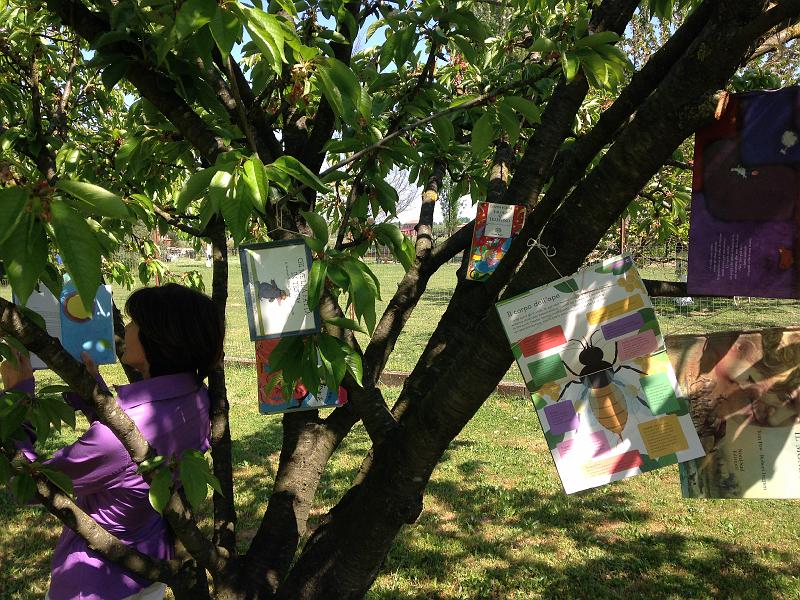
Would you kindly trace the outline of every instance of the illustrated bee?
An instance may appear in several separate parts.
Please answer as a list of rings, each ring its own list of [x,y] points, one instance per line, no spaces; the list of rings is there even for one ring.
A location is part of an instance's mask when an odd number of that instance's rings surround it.
[[[592,337],[601,330],[596,330],[585,343],[582,339],[574,339],[569,342],[580,342],[582,349],[577,358],[583,367],[578,374],[562,359],[564,366],[579,379],[568,382],[559,395],[558,402],[572,384],[580,384],[584,386],[581,399],[588,397],[591,410],[601,426],[623,439],[621,433],[625,427],[628,419],[628,409],[623,384],[615,379],[617,374],[621,369],[628,369],[646,376],[644,371],[631,366],[623,365],[613,368],[617,358],[617,343],[614,344],[614,359],[610,362],[606,362],[603,350],[592,343]],[[636,399],[649,409],[645,401],[637,396]]]

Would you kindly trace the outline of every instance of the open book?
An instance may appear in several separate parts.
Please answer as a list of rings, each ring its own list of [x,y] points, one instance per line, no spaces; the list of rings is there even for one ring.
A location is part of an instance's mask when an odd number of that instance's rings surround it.
[[[751,332],[730,331],[698,335],[680,335],[667,337],[667,348],[679,381],[688,394],[691,415],[707,455],[680,465],[681,484],[684,496],[706,498],[800,498],[800,330],[774,328]]]

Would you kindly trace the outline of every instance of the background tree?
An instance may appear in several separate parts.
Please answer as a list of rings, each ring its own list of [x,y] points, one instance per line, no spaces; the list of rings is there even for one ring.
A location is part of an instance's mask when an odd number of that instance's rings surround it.
[[[168,562],[139,556],[97,526],[69,499],[70,482],[15,453],[12,441],[26,417],[45,439],[50,427],[75,418],[47,388],[33,400],[9,393],[0,402],[0,474],[22,499],[34,495],[57,517],[91,541],[93,548],[139,573],[168,583],[178,597],[209,597],[208,575],[216,598],[358,598],[370,587],[400,528],[417,520],[429,477],[449,444],[484,402],[513,360],[494,308],[496,301],[576,270],[630,205],[697,127],[709,121],[726,87],[753,56],[766,74],[776,62],[791,71],[791,39],[800,15],[799,0],[674,0],[578,2],[513,0],[504,3],[502,30],[490,31],[480,2],[322,0],[318,2],[161,2],[54,0],[43,2],[3,1],[0,25],[0,146],[3,150],[0,198],[0,255],[16,292],[24,301],[39,278],[57,292],[62,269],[71,274],[85,303],[104,277],[131,284],[134,274],[113,256],[127,246],[142,256],[136,273],[143,282],[164,270],[145,232],[176,230],[214,245],[212,297],[223,316],[227,309],[227,236],[241,242],[302,236],[316,256],[309,283],[311,303],[319,305],[326,326],[319,335],[282,341],[274,358],[287,380],[346,385],[352,402],[324,417],[312,412],[288,414],[283,419],[283,446],[267,510],[249,546],[238,546],[224,369],[211,374],[213,478],[200,461],[179,467],[183,487],[167,489],[169,461],[160,460],[112,399],[28,314],[0,298],[0,327],[8,336],[0,351],[10,357],[6,344],[35,351],[67,383],[83,395],[120,439],[152,484],[155,500],[187,552]],[[433,248],[433,210],[446,171],[475,199],[527,205],[527,225],[489,281],[480,283],[461,281],[394,407],[386,404],[377,378],[432,274],[470,244],[469,224]],[[300,548],[314,497],[329,458],[359,419],[373,442],[351,487]],[[371,222],[372,215],[395,212],[398,195],[385,178],[399,168],[424,190],[415,245],[391,225]],[[375,242],[389,246],[407,269],[383,315],[376,315],[377,281],[360,257]],[[618,42],[639,10],[640,25],[661,16],[646,56],[633,64]],[[201,532],[191,509],[203,502],[207,483],[213,484],[213,535]],[[355,38],[383,32],[384,43],[354,52]],[[552,262],[527,247],[531,238],[557,250]],[[353,307],[358,323],[345,319],[339,299]],[[360,327],[371,335],[362,349],[352,333]]]

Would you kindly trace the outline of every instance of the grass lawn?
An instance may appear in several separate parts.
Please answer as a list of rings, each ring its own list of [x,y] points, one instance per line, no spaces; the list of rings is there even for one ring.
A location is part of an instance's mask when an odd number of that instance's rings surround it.
[[[682,499],[675,465],[574,496],[564,495],[528,397],[491,396],[446,453],[433,475],[419,522],[403,529],[368,597],[373,599],[484,598],[800,598],[800,559],[795,552],[800,542],[800,503],[792,501],[691,501]],[[257,415],[254,368],[233,365],[228,369],[237,503],[243,544],[252,536],[266,506],[280,451],[280,418]],[[42,599],[48,583],[49,557],[61,526],[39,507],[15,507],[4,490],[0,490],[0,599]],[[723,305],[697,301],[685,308],[668,299],[658,301],[664,332],[760,327],[766,324],[797,324],[795,303],[743,299]],[[428,292],[399,340],[388,368],[410,371],[448,300],[457,265],[450,265],[430,283]],[[311,520],[327,511],[348,487],[370,443],[359,425],[337,451],[322,480]],[[237,262],[231,264],[227,355],[251,357]],[[387,301],[401,272],[399,265],[374,265]],[[70,441],[86,427],[82,422],[76,432],[68,431],[47,444],[50,451]],[[122,370],[116,365],[102,368],[108,382],[123,382]],[[197,268],[209,275],[203,264],[186,262],[172,268]],[[115,290],[118,305],[124,304],[127,291]],[[393,401],[399,390],[386,389],[387,400]],[[513,367],[507,378],[520,379]],[[39,383],[51,381],[45,372]]]

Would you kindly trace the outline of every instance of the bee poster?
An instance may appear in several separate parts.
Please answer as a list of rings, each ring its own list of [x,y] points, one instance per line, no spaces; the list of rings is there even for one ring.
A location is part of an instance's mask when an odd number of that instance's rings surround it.
[[[691,295],[734,295],[783,298],[800,298],[800,259],[798,207],[800,196],[800,87],[732,95],[721,105],[715,122],[696,132],[689,241],[688,290]]]
[[[536,409],[547,442],[566,493],[574,493],[675,463],[697,458],[705,454],[690,419],[688,404],[678,385],[646,289],[630,256],[621,256],[586,268],[573,275],[496,304],[497,310]]]
[[[681,485],[684,497],[707,498],[800,498],[800,330],[773,328],[751,332],[728,331],[699,335],[680,335],[667,337],[667,348],[681,386],[687,391],[691,416],[707,456],[680,464]]]
[[[270,339],[290,335],[301,335],[314,333],[320,330],[320,318],[317,310],[311,310],[308,305],[308,280],[312,260],[310,250],[302,240],[284,241],[240,246],[239,251],[247,313],[251,340]]]
[[[271,371],[269,363],[269,356],[280,341],[279,339],[258,340],[255,345],[256,349],[256,362],[258,378],[258,391],[259,413],[264,414],[273,414],[325,408],[333,408],[344,405],[347,401],[347,391],[341,387],[335,391],[322,384],[317,395],[311,394],[299,380],[290,399],[284,398],[280,387],[276,381],[278,373]]]

